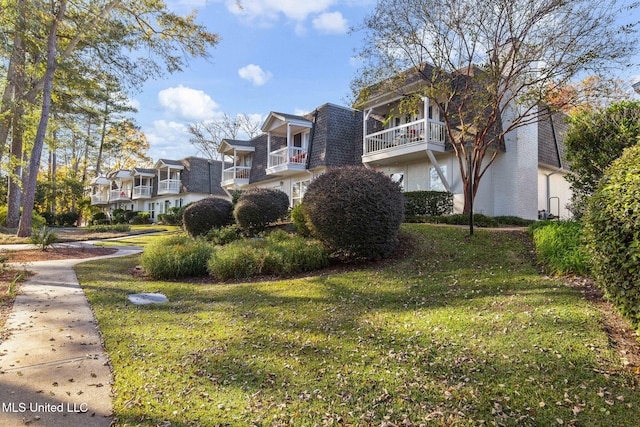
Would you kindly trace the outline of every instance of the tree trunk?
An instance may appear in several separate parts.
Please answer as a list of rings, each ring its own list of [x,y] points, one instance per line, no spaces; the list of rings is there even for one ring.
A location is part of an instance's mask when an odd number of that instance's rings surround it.
[[[27,237],[31,235],[32,218],[31,217],[33,210],[36,190],[37,176],[40,165],[40,161],[50,113],[51,109],[53,80],[56,67],[57,28],[64,15],[66,7],[66,0],[61,0],[59,9],[57,14],[53,17],[47,40],[47,59],[43,90],[42,106],[40,119],[30,158],[28,171],[23,182],[24,193],[22,202],[23,212],[20,222],[18,232],[18,237]]]
[[[20,210],[21,192],[20,181],[22,177],[23,137],[23,126],[24,106],[21,100],[25,79],[25,67],[26,57],[23,36],[26,28],[25,19],[25,0],[21,0],[18,4],[18,18],[15,31],[11,61],[13,67],[8,85],[12,87],[11,102],[11,120],[10,124],[12,133],[8,185],[7,213],[6,224],[8,228],[14,228],[18,226],[20,218]],[[3,124],[0,135],[5,140],[0,140],[0,145],[4,146],[10,129]],[[11,101],[3,98],[3,107],[5,101]]]

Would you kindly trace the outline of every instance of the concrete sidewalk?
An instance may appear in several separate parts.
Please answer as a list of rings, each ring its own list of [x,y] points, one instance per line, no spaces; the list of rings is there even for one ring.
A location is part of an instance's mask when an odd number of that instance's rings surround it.
[[[36,425],[51,427],[81,426],[86,427],[100,426],[107,427],[112,423],[112,404],[111,399],[112,377],[109,361],[104,351],[97,323],[72,268],[77,263],[103,258],[124,256],[139,252],[141,248],[119,248],[118,252],[107,256],[78,260],[48,261],[29,263],[27,269],[36,274],[23,283],[5,327],[11,335],[0,345],[0,427]]]

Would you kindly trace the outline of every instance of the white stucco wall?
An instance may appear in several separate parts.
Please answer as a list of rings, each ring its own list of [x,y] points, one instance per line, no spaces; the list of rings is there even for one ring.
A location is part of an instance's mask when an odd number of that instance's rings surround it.
[[[529,125],[518,128],[506,135],[505,140],[506,153],[499,153],[491,170],[493,183],[494,203],[493,216],[512,215],[527,219],[537,219],[538,203],[538,125],[534,123]],[[509,127],[510,123],[507,118],[503,123],[503,128]],[[515,112],[507,111],[506,117]]]
[[[544,210],[549,211],[554,215],[558,216],[563,219],[567,219],[573,216],[567,207],[570,203],[572,193],[569,182],[565,179],[567,171],[558,171],[552,168],[540,167],[538,170],[538,210]]]

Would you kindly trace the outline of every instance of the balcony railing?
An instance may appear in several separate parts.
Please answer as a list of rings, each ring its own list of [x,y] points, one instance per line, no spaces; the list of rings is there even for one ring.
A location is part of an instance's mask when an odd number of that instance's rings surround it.
[[[268,168],[275,168],[289,165],[306,166],[306,160],[307,152],[306,148],[302,148],[289,146],[269,153]]]
[[[126,201],[130,200],[130,190],[127,188],[123,188],[121,189],[111,190],[110,193],[110,197],[109,199],[111,202],[116,201]]]
[[[365,154],[370,154],[379,151],[393,148],[415,143],[432,143],[444,145],[445,139],[445,128],[443,123],[430,121],[422,119],[418,121],[413,122],[389,129],[366,135]]]
[[[109,193],[105,192],[106,193],[100,193],[92,194],[91,197],[91,204],[93,205],[108,204],[109,200]]]
[[[150,198],[152,194],[152,187],[149,185],[143,185],[139,186],[135,186],[133,189],[133,197],[134,199],[143,198]]]
[[[180,179],[169,179],[165,180],[159,181],[158,186],[158,194],[178,194],[180,189]]]
[[[223,183],[232,182],[232,183],[236,180],[244,180],[249,181],[251,166],[236,166],[234,167],[228,168],[223,171],[223,177],[222,179]]]

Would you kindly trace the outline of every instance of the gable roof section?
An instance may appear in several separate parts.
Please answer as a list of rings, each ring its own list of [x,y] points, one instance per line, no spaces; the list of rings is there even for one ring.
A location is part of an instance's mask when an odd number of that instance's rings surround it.
[[[159,159],[156,163],[154,167],[156,169],[162,168],[165,167],[170,167],[173,169],[184,169],[184,166],[181,161],[175,160],[163,159]]]
[[[311,121],[304,117],[290,114],[274,112],[270,112],[260,129],[264,132],[269,132],[275,135],[282,136],[287,136],[286,125],[288,124],[300,131],[300,128],[310,128],[314,125]]]
[[[218,153],[228,154],[232,155],[234,150],[242,152],[255,152],[255,147],[252,141],[237,140],[227,139],[223,139],[220,144],[218,149]]]
[[[133,176],[137,176],[154,177],[155,175],[155,169],[143,168],[135,167],[131,169],[130,174]]]

